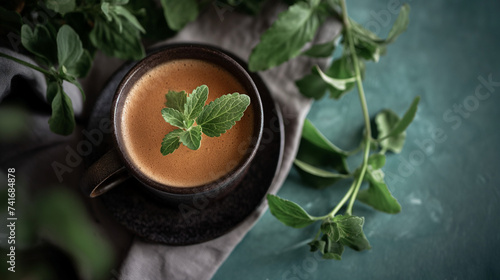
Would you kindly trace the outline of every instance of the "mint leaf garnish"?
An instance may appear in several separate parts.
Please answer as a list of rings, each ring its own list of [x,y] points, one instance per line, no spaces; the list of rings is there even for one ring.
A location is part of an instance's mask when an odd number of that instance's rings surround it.
[[[201,141],[202,128],[199,126],[195,126],[190,129],[186,131],[184,131],[180,137],[180,141],[186,146],[190,149],[195,150],[196,150],[200,147]]]
[[[172,125],[176,126],[180,128],[186,128],[184,121],[185,118],[183,113],[171,108],[165,108],[163,109],[162,110],[162,115],[166,122],[170,123]]]
[[[168,108],[171,108],[177,110],[182,113],[184,114],[184,110],[187,99],[187,93],[184,91],[176,92],[178,91],[169,90],[169,91],[166,95],[167,100],[165,104]]]
[[[242,118],[244,112],[250,103],[250,98],[246,95],[236,93],[224,95],[204,107],[203,110],[197,120],[198,125],[202,126],[203,132],[206,135],[210,137],[217,137],[229,130],[234,124]]]
[[[169,154],[173,152],[178,148],[180,144],[180,139],[179,141],[180,136],[185,132],[181,129],[177,129],[173,131],[172,131],[165,136],[162,142],[161,151],[162,154],[165,155]]]
[[[161,152],[164,155],[170,154],[178,148],[181,143],[190,149],[197,150],[201,145],[202,133],[210,137],[217,137],[229,130],[236,122],[240,120],[250,103],[250,99],[247,95],[236,93],[224,95],[216,99],[206,106],[205,103],[208,99],[209,89],[205,84],[198,87],[188,96],[185,91],[178,92],[170,90],[165,96],[167,108],[162,108],[162,115],[166,122],[179,128],[166,135],[162,141]],[[196,122],[197,126],[193,126]]]
[[[193,120],[197,118],[199,116],[203,109],[206,101],[207,100],[209,91],[207,85],[203,85],[198,87],[187,97],[187,101],[186,101],[184,114],[186,117],[186,119]]]

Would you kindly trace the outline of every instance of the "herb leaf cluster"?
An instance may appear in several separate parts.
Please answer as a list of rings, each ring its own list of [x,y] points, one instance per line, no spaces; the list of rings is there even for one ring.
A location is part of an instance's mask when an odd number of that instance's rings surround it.
[[[35,59],[42,67],[17,59],[6,54],[0,53],[1,57],[8,58],[44,74],[47,82],[47,88],[46,97],[52,108],[52,114],[49,120],[50,130],[58,134],[69,135],[74,131],[75,121],[72,102],[62,86],[64,81],[71,83],[78,87],[85,99],[84,93],[77,79],[85,77],[91,68],[96,50],[101,50],[106,54],[123,59],[138,59],[143,57],[145,53],[139,33],[145,31],[136,16],[139,11],[130,11],[127,5],[129,1],[125,0],[82,1],[78,2],[74,0],[54,0],[45,2],[47,14],[42,22],[37,16],[41,6],[29,5],[21,7],[23,18],[17,10],[10,10],[0,7],[1,18],[0,27],[8,26],[9,33],[7,37],[16,49],[20,43],[28,51],[33,54]]]
[[[284,224],[296,228],[302,228],[321,220],[321,225],[316,236],[309,244],[311,251],[320,251],[324,258],[340,260],[345,246],[359,251],[371,248],[370,244],[363,232],[364,218],[352,214],[354,201],[357,200],[385,213],[395,214],[401,212],[401,206],[393,196],[384,180],[384,173],[382,169],[385,164],[387,150],[398,154],[402,150],[406,136],[405,131],[415,117],[420,98],[416,97],[402,117],[387,108],[376,115],[373,129],[371,123],[362,83],[367,61],[378,62],[381,55],[386,53],[387,46],[406,30],[409,23],[409,5],[403,5],[386,39],[382,39],[356,22],[348,16],[344,0],[310,0],[297,2],[281,13],[269,29],[262,35],[260,43],[253,49],[249,61],[250,70],[257,71],[269,69],[300,55],[314,57],[331,57],[337,46],[336,41],[343,46],[341,57],[335,57],[329,67],[323,71],[319,66],[314,66],[310,73],[296,82],[298,89],[304,96],[318,100],[322,98],[329,92],[329,97],[338,100],[356,87],[360,99],[365,127],[363,138],[358,147],[352,151],[343,150],[332,143],[306,119],[303,128],[300,146],[294,164],[305,183],[317,188],[325,188],[343,180],[352,180],[351,186],[335,207],[327,215],[316,217],[311,215],[296,203],[273,195],[268,195],[267,198],[271,213]],[[328,42],[314,45],[304,50],[305,44],[314,38],[318,29],[329,17],[341,20],[343,24],[343,30]],[[352,170],[348,166],[347,159],[361,152],[363,160],[360,166]],[[368,188],[361,189],[362,183],[367,182]],[[339,214],[341,209],[345,209],[344,214]],[[376,138],[372,134],[372,130],[376,131]]]
[[[244,94],[234,93],[224,95],[205,105],[208,98],[209,90],[205,84],[198,87],[188,96],[185,91],[176,91],[170,90],[166,95],[166,108],[163,108],[161,112],[163,117],[166,122],[178,128],[165,135],[161,147],[161,154],[166,155],[172,153],[179,147],[181,143],[190,149],[195,150],[199,149],[201,143],[202,133],[209,137],[218,137],[234,126],[236,122],[242,118],[246,109],[250,104],[250,97]]]

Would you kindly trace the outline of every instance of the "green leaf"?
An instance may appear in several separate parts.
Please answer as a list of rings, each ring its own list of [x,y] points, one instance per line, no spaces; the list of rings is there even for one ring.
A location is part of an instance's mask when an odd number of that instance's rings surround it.
[[[385,155],[381,154],[373,154],[369,157],[368,161],[368,165],[370,165],[374,170],[382,168],[385,165],[386,159]]]
[[[184,114],[184,110],[187,99],[187,93],[184,91],[176,92],[178,91],[169,90],[165,97],[167,101],[166,101],[165,105],[169,108],[175,109],[183,114]]]
[[[371,249],[371,246],[364,233],[365,232],[361,232],[359,235],[353,236],[349,236],[342,239],[341,239],[340,243],[353,249],[357,251],[359,251]]]
[[[302,133],[302,137],[317,146],[332,153],[333,154],[345,156],[347,155],[347,153],[333,144],[307,119],[304,122]]]
[[[173,30],[179,31],[188,23],[194,20],[198,17],[199,11],[198,4],[196,0],[185,0],[181,1],[175,0],[160,0],[164,11],[164,15],[166,20],[169,27]]]
[[[112,13],[110,10],[110,6],[111,6],[109,2],[102,2],[101,6],[101,10],[105,16],[107,20],[107,21],[111,22],[113,20]],[[122,30],[121,21],[117,21],[119,22],[114,22],[119,25],[120,32]]]
[[[334,60],[332,64],[329,68],[326,73],[327,74],[337,79],[347,79],[355,76],[353,68],[353,64],[350,56],[342,56],[340,59]],[[345,94],[354,88],[355,82],[345,83],[345,89],[341,90],[331,86],[328,87],[330,93],[330,97],[335,99],[339,99]],[[360,71],[363,76],[365,68],[364,64],[360,59],[359,63]]]
[[[113,265],[113,251],[107,240],[104,240],[94,225],[93,221],[88,215],[85,207],[77,196],[66,188],[56,188],[54,189],[46,190],[35,197],[36,199],[32,209],[36,209],[33,215],[35,215],[34,221],[37,225],[37,231],[42,239],[48,240],[70,255],[78,270],[80,275],[86,275],[85,278],[92,279],[101,279],[106,278]]]
[[[46,7],[50,9],[63,15],[70,12],[74,11],[76,6],[75,0],[45,0]]]
[[[311,224],[317,220],[308,214],[305,210],[295,203],[291,201],[283,199],[277,196],[271,194],[267,194],[267,200],[269,205],[270,211],[274,216],[284,224],[296,228],[302,228]]]
[[[83,53],[82,43],[77,33],[68,25],[62,25],[57,34],[57,49],[58,61],[60,66],[65,66],[67,69],[78,62]]]
[[[298,80],[295,83],[300,93],[306,97],[311,98],[318,100],[322,98],[326,93],[328,86],[318,74],[313,72],[314,73],[309,74]]]
[[[378,113],[375,118],[375,122],[377,127],[378,135],[389,135],[389,134],[400,120],[396,113],[390,110],[386,109]],[[405,140],[406,136],[406,132],[403,132],[396,135],[383,139],[386,137],[379,137],[380,146],[384,149],[393,151],[395,153],[400,153],[403,147]]]
[[[325,82],[330,86],[337,90],[344,91],[346,90],[346,85],[354,82],[355,78],[354,77],[350,77],[343,79],[339,79],[331,77],[326,74],[317,66],[315,66],[314,69],[320,76],[323,80]]]
[[[187,130],[182,133],[180,137],[180,141],[191,150],[195,150],[199,149],[201,142],[201,136],[202,130],[201,126],[194,126]]]
[[[317,100],[323,97],[327,90],[329,90],[331,98],[339,99],[346,93],[353,89],[355,84],[354,81],[345,81],[347,79],[351,79],[354,75],[354,73],[350,56],[343,56],[335,60],[326,71],[322,72],[327,76],[337,80],[344,80],[343,84],[346,86],[341,90],[330,84],[325,81],[315,67],[312,69],[312,73],[295,82],[296,84],[302,94],[307,97],[316,99]],[[361,59],[359,61],[359,65],[362,76],[364,75],[365,66]]]
[[[364,218],[348,215],[338,215],[333,218],[333,222],[337,225],[340,237],[340,238],[344,238],[350,236],[354,236],[360,234],[362,231],[362,227],[364,223]]]
[[[416,114],[418,108],[418,104],[420,100],[420,96],[417,96],[413,101],[409,108],[405,113],[402,119],[401,119],[396,123],[394,125],[388,134],[379,138],[387,138],[398,135],[405,131],[408,126],[410,125],[414,118]]]
[[[44,61],[48,65],[52,65],[57,64],[57,49],[56,40],[52,33],[43,25],[37,24],[33,32],[29,25],[25,24],[21,28],[21,42],[24,47],[32,53],[36,55]]]
[[[332,143],[307,119],[305,119],[303,127],[301,140],[296,159],[313,166],[320,167],[324,167],[328,166],[333,168],[343,175],[349,173],[346,161],[347,153],[336,146]]]
[[[385,54],[386,51],[385,46],[382,46],[370,40],[367,41],[355,39],[355,49],[358,56],[359,57],[367,60],[371,60],[375,62],[379,61],[381,55]]]
[[[315,45],[310,48],[302,53],[302,55],[305,55],[310,57],[319,58],[328,57],[332,56],[336,46],[335,45],[335,39],[324,43],[318,44]]]
[[[119,1],[121,2],[114,1],[111,2],[102,2],[101,6],[101,10],[106,17],[107,21],[110,22],[114,21],[114,22],[118,27],[119,33],[123,32],[123,20],[128,21],[129,24],[142,33],[146,32],[135,16],[126,8],[122,6],[129,1]]]
[[[87,50],[84,49],[82,54],[78,60],[76,62],[66,66],[67,72],[68,73],[76,77],[81,78],[86,77],[89,72],[92,65],[92,58],[90,54]]]
[[[165,136],[162,141],[161,150],[162,155],[167,155],[174,152],[180,145],[180,137],[184,132],[185,131],[181,129],[177,129],[172,131]]]
[[[327,171],[311,165],[295,158],[294,163],[298,169],[299,173],[306,184],[312,185],[317,188],[322,188],[334,184],[338,181],[347,177],[342,174],[335,173]]]
[[[75,126],[75,122],[73,109],[71,100],[66,94],[63,90],[61,82],[54,81],[50,81],[47,87],[47,98],[51,105],[52,109],[52,113],[51,117],[48,122],[51,130],[52,131],[58,134],[64,135],[68,135],[72,133]]]
[[[138,30],[143,33],[145,33],[146,32],[135,16],[126,9],[125,7],[121,6],[113,6],[112,9],[115,14],[123,17],[133,26]]]
[[[82,95],[83,99],[84,102],[86,98],[83,89],[81,85],[75,77],[76,76],[70,75],[72,74],[68,75],[66,69],[63,65],[60,70],[60,77],[73,84],[77,87]]]
[[[387,39],[385,40],[385,44],[389,44],[395,41],[398,36],[404,32],[407,28],[409,24],[409,18],[410,8],[409,4],[406,3],[401,7],[400,12],[389,33]]]
[[[90,40],[95,47],[101,50],[106,54],[112,56],[122,59],[127,59],[138,60],[145,56],[145,52],[142,43],[141,43],[139,31],[131,24],[127,21],[122,22],[123,28],[123,32],[120,32],[119,27],[115,24],[108,22],[103,17],[97,17],[95,21],[95,25],[89,35]]]
[[[249,59],[249,69],[252,71],[257,71],[269,69],[299,55],[303,46],[313,39],[319,26],[321,25],[325,18],[323,11],[312,4],[303,2],[299,2],[291,6],[288,10],[281,13],[271,27],[264,32],[258,45],[253,49]]]
[[[401,207],[397,200],[393,197],[384,181],[384,173],[379,169],[374,170],[369,165],[366,175],[366,179],[369,183],[369,188],[364,190],[359,191],[357,198],[360,201],[373,207],[374,209],[391,214],[395,214],[401,212]]]
[[[349,19],[352,28],[353,40],[355,47],[356,52],[358,56],[364,59],[368,60],[372,60],[376,62],[379,60],[380,56],[384,54],[386,50],[382,40],[378,36],[362,26],[358,23],[351,19]]]
[[[347,246],[359,251],[372,248],[371,247],[363,232],[364,218],[355,216],[345,215],[338,215],[333,218],[333,222],[335,222],[338,228],[340,236],[340,243]]]
[[[369,41],[376,42],[381,40],[376,34],[365,28],[360,24],[353,20],[354,19],[349,18],[349,23],[350,23],[353,34],[356,39],[360,39],[364,41]]]
[[[206,85],[201,85],[194,90],[187,98],[185,105],[184,114],[187,120],[193,120],[197,118],[201,113],[208,98],[209,90]],[[198,119],[198,125],[200,122]]]
[[[313,241],[308,243],[308,244],[310,247],[310,251],[313,252],[317,251],[319,250],[322,254],[324,251],[324,247],[325,249],[326,242],[322,240],[315,240]]]
[[[340,240],[340,232],[336,222],[333,222],[332,219],[329,218],[324,220],[320,228],[321,232],[327,235],[332,240],[336,242]]]
[[[185,117],[182,113],[175,109],[171,108],[163,108],[161,112],[163,117],[165,121],[174,126],[187,129],[188,127],[187,128],[184,121]]]
[[[326,243],[324,248],[323,257],[323,258],[327,259],[331,259],[340,260],[344,250],[344,246],[341,242],[337,242],[333,240],[327,235],[322,235],[322,240]]]
[[[124,5],[129,3],[129,0],[110,0],[110,3],[114,5]]]
[[[59,81],[55,80],[53,77],[49,77],[46,81],[47,85],[46,95],[47,101],[50,105],[51,104],[55,97],[59,92],[62,88],[62,87]]]
[[[197,124],[202,127],[202,130],[204,134],[210,137],[217,137],[229,130],[234,124],[242,118],[246,109],[250,104],[250,97],[246,95],[237,93],[234,93],[221,96],[204,107],[201,113],[197,119]]]

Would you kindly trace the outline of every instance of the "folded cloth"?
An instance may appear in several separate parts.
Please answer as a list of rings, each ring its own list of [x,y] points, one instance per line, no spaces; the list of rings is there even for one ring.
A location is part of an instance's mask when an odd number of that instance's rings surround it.
[[[169,246],[144,242],[138,238],[134,240],[129,252],[122,265],[120,273],[121,279],[210,279],[219,267],[267,208],[265,201],[243,222],[230,232],[214,240],[190,246]],[[214,45],[232,52],[245,60],[249,57],[252,48],[259,42],[260,36],[286,7],[278,4],[273,4],[265,7],[258,18],[228,11],[221,13],[215,6],[211,8],[196,21],[188,25],[175,37],[161,44],[167,44],[177,42],[194,42]],[[271,70],[260,73],[263,79],[270,90],[273,97],[278,103],[282,111],[285,127],[285,145],[282,165],[268,192],[276,193],[283,183],[290,169],[298,147],[303,121],[310,107],[310,101],[301,96],[296,87],[294,81],[309,73],[314,63],[324,67],[328,60],[322,59],[315,59],[299,57]],[[339,33],[340,25],[334,22],[323,25],[319,36],[315,38],[314,43],[324,42]]]
[[[110,217],[103,216],[95,217],[96,225],[105,236],[112,236],[111,242],[126,255],[119,270],[113,270],[109,273],[120,279],[210,279],[219,267],[268,207],[264,201],[255,211],[232,231],[214,240],[190,246],[170,246],[146,242],[138,238],[133,238],[129,250],[130,235],[123,228],[110,222]],[[83,171],[83,164],[72,163],[71,172],[57,174],[51,165],[55,162],[66,163],[69,152],[82,138],[83,125],[88,112],[84,111],[81,97],[77,89],[72,85],[64,83],[65,90],[71,98],[78,122],[74,134],[64,137],[50,132],[47,121],[50,116],[50,108],[47,104],[45,110],[36,110],[31,113],[29,135],[25,136],[22,141],[1,146],[0,163],[2,167],[12,164],[18,166],[29,185],[41,187],[62,183],[76,190]],[[189,24],[175,37],[164,42],[159,45],[181,42],[193,42],[213,45],[229,51],[246,61],[253,47],[259,42],[260,36],[287,6],[270,2],[257,17],[246,15],[212,5],[195,21]],[[325,66],[328,60],[299,57],[270,70],[259,73],[282,110],[285,127],[285,145],[282,165],[269,190],[270,193],[276,193],[283,183],[290,169],[298,147],[302,123],[310,107],[310,100],[302,97],[293,82],[309,73],[313,65]],[[41,73],[0,57],[0,103],[9,95],[29,95],[21,99],[36,98],[39,103],[45,102],[46,83]],[[87,95],[86,106],[91,106],[99,91],[121,62],[98,53],[90,73],[81,83]],[[332,39],[340,31],[340,25],[335,22],[329,22],[323,25],[313,43],[320,43]],[[0,47],[0,51],[34,63],[29,58]],[[102,210],[92,202],[92,212],[102,214]],[[24,93],[26,86],[28,91]]]

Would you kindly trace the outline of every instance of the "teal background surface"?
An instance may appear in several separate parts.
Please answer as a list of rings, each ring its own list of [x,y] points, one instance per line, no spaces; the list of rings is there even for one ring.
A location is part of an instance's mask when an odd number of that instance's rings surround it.
[[[279,222],[267,211],[237,247],[216,274],[213,279],[478,279],[500,279],[500,225],[498,217],[500,210],[500,152],[499,111],[500,91],[500,16],[500,1],[415,1],[409,1],[411,8],[409,28],[388,50],[378,63],[368,63],[364,85],[371,117],[384,108],[390,108],[401,116],[417,94],[422,98],[415,121],[408,129],[405,147],[401,154],[389,154],[384,168],[387,184],[402,206],[402,212],[396,215],[381,213],[357,202],[352,214],[365,217],[365,232],[373,248],[369,251],[359,252],[346,248],[341,261],[324,260],[310,252],[306,244],[315,236],[319,223],[303,229],[289,228]],[[354,90],[339,101],[324,99],[314,103],[308,117],[332,142],[345,149],[353,149],[359,141],[363,125],[361,109],[357,95]],[[348,183],[336,185],[322,191],[306,187],[293,168],[278,195],[298,203],[313,215],[324,215],[332,209],[347,190]],[[397,15],[392,13],[392,3],[399,2],[390,0],[364,1],[347,1],[350,15],[361,24],[382,36],[386,35]],[[359,158],[349,163],[355,168]]]

